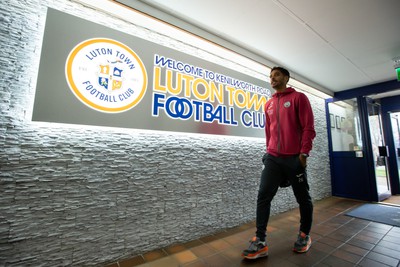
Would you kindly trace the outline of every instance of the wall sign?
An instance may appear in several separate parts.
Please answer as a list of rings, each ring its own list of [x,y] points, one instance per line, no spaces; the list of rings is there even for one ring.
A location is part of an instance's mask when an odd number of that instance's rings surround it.
[[[158,130],[260,137],[264,137],[265,116],[263,112],[264,104],[271,95],[268,83],[247,75],[181,52],[52,9],[48,9],[32,120],[39,121]]]

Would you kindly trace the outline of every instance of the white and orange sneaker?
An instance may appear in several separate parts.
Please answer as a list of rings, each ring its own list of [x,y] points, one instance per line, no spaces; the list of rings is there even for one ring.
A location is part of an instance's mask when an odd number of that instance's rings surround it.
[[[249,249],[244,250],[241,256],[247,259],[256,259],[262,257],[268,256],[268,246],[267,246],[265,241],[259,241],[261,240],[257,237],[253,237],[248,248]]]
[[[307,252],[310,248],[312,243],[310,235],[306,235],[306,234],[300,231],[296,242],[294,244],[293,251],[299,253],[303,253]]]

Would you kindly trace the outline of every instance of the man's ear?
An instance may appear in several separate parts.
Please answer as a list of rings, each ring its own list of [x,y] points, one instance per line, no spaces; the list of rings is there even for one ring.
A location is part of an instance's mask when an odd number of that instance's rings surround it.
[[[289,76],[285,76],[286,80],[286,82],[287,84],[290,78],[289,77]]]

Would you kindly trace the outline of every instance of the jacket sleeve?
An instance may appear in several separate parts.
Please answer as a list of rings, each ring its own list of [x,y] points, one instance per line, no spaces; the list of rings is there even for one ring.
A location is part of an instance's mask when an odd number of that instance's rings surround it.
[[[301,149],[300,153],[309,154],[312,149],[312,144],[314,137],[315,139],[316,134],[314,126],[314,117],[310,102],[306,95],[300,92],[298,109],[298,113],[302,136],[301,141]]]

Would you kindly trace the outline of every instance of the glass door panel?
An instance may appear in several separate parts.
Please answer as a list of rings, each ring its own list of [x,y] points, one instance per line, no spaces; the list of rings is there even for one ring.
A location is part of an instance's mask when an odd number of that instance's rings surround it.
[[[349,99],[351,100],[333,102],[328,104],[328,108],[330,115],[330,128],[332,144],[332,151],[359,151],[363,149],[363,146],[361,134],[360,121],[359,112],[356,99]]]
[[[381,119],[380,108],[379,104],[373,102],[368,104],[369,122],[369,129],[371,137],[371,143],[373,151],[373,156],[378,194],[380,199],[386,197],[390,196],[390,189],[388,177],[387,162],[388,151],[384,141],[382,127]]]

